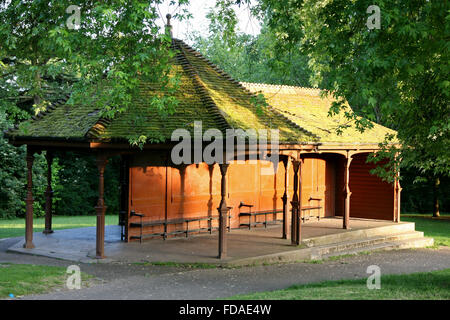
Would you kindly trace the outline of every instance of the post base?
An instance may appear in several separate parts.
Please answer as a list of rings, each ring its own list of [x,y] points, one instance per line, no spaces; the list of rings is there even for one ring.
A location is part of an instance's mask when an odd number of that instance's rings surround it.
[[[27,249],[31,249],[35,248],[35,245],[31,242],[29,243],[25,243],[23,246],[23,248]]]

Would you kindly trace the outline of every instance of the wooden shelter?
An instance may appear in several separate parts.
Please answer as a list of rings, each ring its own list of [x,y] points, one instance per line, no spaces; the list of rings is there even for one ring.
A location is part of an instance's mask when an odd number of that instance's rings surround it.
[[[27,145],[27,160],[28,176],[26,206],[26,248],[33,248],[33,215],[32,170],[34,153],[46,150],[48,165],[48,186],[46,192],[46,225],[44,233],[51,233],[52,198],[51,181],[52,155],[54,151],[77,151],[95,154],[97,159],[99,187],[97,206],[97,231],[96,258],[104,258],[105,203],[104,198],[104,171],[109,157],[121,155],[120,188],[120,212],[125,241],[141,241],[149,237],[188,236],[193,233],[218,231],[218,258],[224,258],[227,253],[226,233],[235,228],[247,228],[279,222],[283,224],[281,238],[291,238],[293,245],[301,242],[301,225],[306,220],[337,216],[343,216],[343,228],[350,228],[349,217],[356,217],[399,221],[399,206],[400,188],[398,182],[393,185],[387,184],[369,172],[373,165],[365,162],[368,154],[376,151],[385,134],[394,132],[375,123],[373,128],[361,133],[350,127],[340,135],[335,134],[336,126],[348,121],[337,116],[327,117],[332,99],[321,98],[317,89],[247,83],[239,83],[181,40],[173,39],[173,48],[177,53],[173,61],[174,70],[180,75],[181,85],[175,96],[180,102],[175,113],[163,118],[150,104],[151,96],[158,93],[157,85],[151,84],[142,87],[141,95],[132,108],[140,108],[147,120],[137,125],[133,121],[133,112],[124,112],[111,119],[100,118],[99,110],[91,106],[69,106],[62,100],[51,106],[46,111],[6,132],[8,139],[15,145]],[[252,153],[261,156],[260,150],[253,151],[245,141],[243,148],[235,147],[232,160],[242,149],[247,159],[239,162],[208,164],[203,162],[175,165],[169,155],[176,142],[171,141],[172,131],[181,128],[194,134],[194,121],[202,121],[202,134],[209,129],[217,129],[225,134],[227,129],[279,129],[279,163],[262,159],[255,161],[248,159]],[[161,138],[162,143],[148,143],[141,149],[131,147],[125,138],[132,132]],[[270,104],[260,110],[254,102],[257,93],[262,93]],[[269,154],[273,151],[267,144]]]

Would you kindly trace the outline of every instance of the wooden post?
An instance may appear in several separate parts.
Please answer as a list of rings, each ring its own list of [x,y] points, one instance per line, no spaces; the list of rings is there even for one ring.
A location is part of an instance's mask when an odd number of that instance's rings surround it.
[[[299,168],[298,189],[298,209],[297,218],[296,239],[296,243],[298,246],[301,242],[301,226],[302,222],[301,217],[302,210],[301,212],[302,204],[302,166],[303,160],[299,158]]]
[[[47,170],[47,187],[45,193],[45,228],[43,231],[44,234],[48,234],[53,233],[52,226],[52,204],[53,192],[51,184],[52,178],[52,170],[53,154],[49,151],[46,152]]]
[[[119,188],[120,193],[119,198],[120,196],[119,211],[119,225],[121,228],[121,241],[128,241],[128,217],[129,185],[129,160],[128,155],[122,155],[120,162],[120,171],[119,178],[120,190]]]
[[[282,159],[282,160],[285,170],[284,189],[284,193],[281,199],[282,199],[283,205],[283,220],[282,233],[282,237],[283,239],[287,239],[288,226],[287,220],[288,210],[288,200],[287,202],[288,196],[288,182],[289,174],[288,176],[289,170],[289,162],[287,157],[286,157]]]
[[[395,177],[394,186],[394,222],[400,222],[400,196],[402,188],[401,189],[399,178],[399,174],[398,172],[396,179]]]
[[[344,188],[345,204],[343,222],[343,228],[346,229],[350,229],[349,223],[350,215],[350,202],[351,192],[349,186],[349,170],[352,159],[351,155],[347,155],[345,164],[344,177],[345,184]]]
[[[399,179],[397,182],[397,221],[395,222],[400,222],[401,210],[401,192],[402,190]]]
[[[229,164],[219,164],[221,175],[221,201],[218,209],[219,215],[219,239],[218,258],[221,259],[226,258],[227,254],[227,239],[226,232],[227,218],[228,208],[226,202],[226,175]]]
[[[105,224],[105,215],[106,207],[104,203],[104,172],[106,165],[108,161],[105,155],[98,155],[96,162],[99,172],[99,196],[96,208],[95,206],[97,215],[96,232],[96,258],[101,259],[105,258],[104,251]]]
[[[35,247],[33,243],[33,205],[34,201],[32,191],[32,170],[34,159],[34,150],[27,146],[27,153],[26,157],[27,169],[27,193],[25,201],[26,203],[25,231],[25,242],[23,247],[27,249],[31,249]]]
[[[298,191],[299,182],[299,178],[298,173],[301,166],[301,161],[296,159],[292,160],[294,172],[293,185],[293,197],[291,203],[292,207],[291,226],[291,244],[298,245],[300,242],[300,205]]]

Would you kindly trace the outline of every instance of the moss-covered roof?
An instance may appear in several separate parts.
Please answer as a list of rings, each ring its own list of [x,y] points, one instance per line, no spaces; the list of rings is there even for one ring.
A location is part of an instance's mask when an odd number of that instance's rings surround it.
[[[321,144],[334,143],[353,144],[358,143],[377,144],[384,141],[386,134],[395,134],[395,131],[373,122],[373,127],[362,132],[357,130],[354,121],[349,121],[342,113],[332,116],[328,116],[328,112],[331,105],[334,100],[331,96],[322,97],[320,93],[320,89],[307,88],[291,86],[262,84],[256,83],[242,83],[244,87],[255,93],[262,93],[270,105],[288,118],[315,135],[319,136]],[[349,125],[339,135],[336,129],[341,125]],[[346,108],[351,108],[347,104]]]
[[[157,84],[142,83],[139,92],[128,111],[118,114],[112,119],[103,119],[97,107],[88,105],[71,106],[60,100],[49,107],[47,111],[24,122],[5,133],[11,140],[18,139],[84,141],[94,141],[103,142],[127,140],[132,135],[144,135],[160,142],[170,141],[172,133],[175,129],[186,129],[193,133],[194,121],[201,121],[203,132],[212,128],[218,129],[224,133],[230,128],[246,130],[251,129],[279,129],[279,143],[304,143],[319,142],[323,144],[330,143],[377,143],[382,142],[386,134],[395,132],[377,124],[371,129],[361,133],[353,127],[344,130],[340,136],[336,132],[336,127],[349,121],[340,115],[329,117],[328,111],[333,99],[321,97],[319,89],[302,88],[298,87],[247,83],[239,83],[181,40],[173,39],[172,46],[176,53],[173,63],[173,73],[180,76],[180,87],[174,95],[179,102],[174,113],[170,115],[161,115],[151,104],[151,98],[162,93]],[[257,105],[259,92],[264,95],[269,105]],[[144,121],[136,121],[136,114],[144,115]],[[140,112],[132,112],[138,108]]]
[[[318,138],[270,106],[261,107],[256,104],[256,95],[245,88],[237,81],[233,79],[203,56],[180,40],[173,39],[173,48],[177,53],[173,61],[173,72],[180,76],[180,85],[175,95],[179,103],[174,114],[168,115],[161,115],[150,104],[152,97],[156,94],[160,94],[155,84],[143,83],[140,88],[139,95],[133,102],[131,109],[117,115],[112,119],[102,119],[99,110],[92,106],[70,106],[61,101],[51,107],[44,113],[24,122],[7,132],[7,136],[11,139],[55,139],[97,141],[112,141],[125,140],[132,134],[143,135],[163,141],[170,141],[173,130],[178,129],[188,129],[192,134],[195,121],[202,121],[202,131],[212,128],[218,129],[225,134],[227,128],[244,129],[279,129],[279,139],[281,143],[289,143],[316,142]],[[139,115],[145,115],[145,120],[136,122],[136,113],[132,109],[140,108]]]

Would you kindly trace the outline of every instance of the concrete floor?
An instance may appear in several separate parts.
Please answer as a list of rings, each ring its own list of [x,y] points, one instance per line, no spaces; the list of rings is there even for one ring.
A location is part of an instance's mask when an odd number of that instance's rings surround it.
[[[188,238],[180,237],[163,240],[159,238],[146,241],[142,243],[136,242],[126,243],[120,241],[120,228],[116,226],[107,226],[105,232],[105,251],[106,259],[100,260],[95,259],[95,251],[96,227],[56,230],[53,234],[45,235],[39,232],[34,234],[33,241],[35,245],[35,249],[23,249],[24,239],[10,247],[8,251],[49,257],[85,263],[108,262],[125,262],[129,263],[144,262],[170,262],[193,263],[232,263],[239,260],[248,259],[253,259],[260,256],[298,251],[300,247],[292,246],[289,239],[281,239],[281,225],[275,225],[267,228],[261,227],[249,229],[233,230],[227,234],[228,240],[228,257],[223,260],[217,260],[218,240],[217,233],[192,236]],[[393,222],[361,219],[351,219],[350,223],[352,230],[342,230],[342,218],[326,218],[319,221],[310,221],[302,224],[302,239],[306,240],[330,234],[339,234],[352,231],[379,227],[394,224]]]

